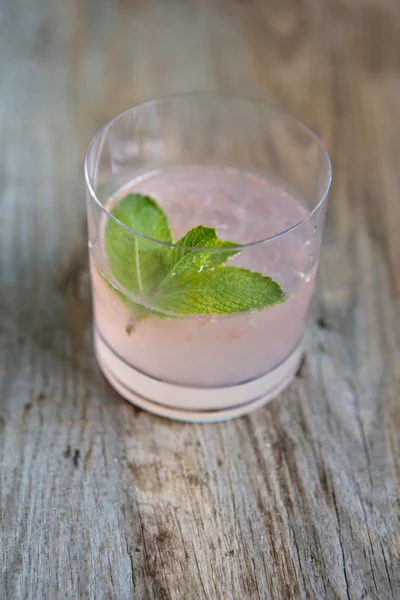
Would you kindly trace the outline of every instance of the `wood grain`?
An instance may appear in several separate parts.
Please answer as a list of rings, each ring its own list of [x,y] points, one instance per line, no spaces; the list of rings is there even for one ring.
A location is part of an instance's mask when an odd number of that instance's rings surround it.
[[[7,600],[110,599],[391,599],[400,598],[400,359],[400,201],[400,51],[400,8],[397,0],[113,0],[0,0],[0,504],[1,510],[0,597]],[[280,399],[254,414],[230,423],[202,426],[166,422],[131,407],[113,392],[99,373],[92,352],[82,165],[85,149],[96,129],[114,114],[138,101],[164,92],[217,89],[261,96],[285,107],[314,128],[325,141],[333,159],[334,182],[316,295],[310,320],[307,356],[297,379]]]

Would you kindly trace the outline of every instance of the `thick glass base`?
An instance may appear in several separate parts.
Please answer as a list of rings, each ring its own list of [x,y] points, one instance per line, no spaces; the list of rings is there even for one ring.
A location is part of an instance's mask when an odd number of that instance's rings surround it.
[[[115,353],[96,329],[94,335],[95,350],[98,362],[105,376],[113,387],[127,400],[145,410],[166,418],[189,422],[214,422],[232,419],[248,414],[276,397],[290,382],[295,374],[301,359],[303,350],[301,342],[290,355],[272,370],[257,378],[232,386],[210,387],[190,387],[160,380],[136,369]]]

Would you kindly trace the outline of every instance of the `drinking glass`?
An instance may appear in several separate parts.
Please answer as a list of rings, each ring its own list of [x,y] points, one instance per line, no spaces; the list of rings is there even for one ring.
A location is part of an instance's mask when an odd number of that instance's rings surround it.
[[[291,381],[302,357],[304,329],[317,269],[331,177],[330,161],[324,146],[314,133],[291,115],[262,101],[215,93],[201,93],[172,96],[148,101],[133,107],[116,117],[96,134],[88,150],[85,165],[90,263],[94,311],[94,346],[98,362],[106,378],[120,394],[135,405],[164,417],[195,422],[218,421],[244,415],[276,397]],[[250,287],[228,289],[235,299],[231,314],[212,313],[211,302],[225,301],[218,291],[206,297],[204,306],[189,314],[182,312],[180,302],[153,303],[152,296],[132,292],[129,276],[133,255],[129,248],[145,248],[149,259],[142,277],[150,277],[158,257],[181,249],[177,242],[147,237],[135,227],[137,221],[123,222],[115,210],[124,197],[132,193],[151,196],[168,217],[175,241],[192,228],[202,224],[231,244],[218,248],[193,244],[185,250],[208,266],[207,278],[217,262],[219,270],[233,267],[270,277],[279,285],[285,297],[278,303],[263,309]],[[121,274],[111,267],[106,240],[110,222],[115,234],[123,240],[127,269]]]

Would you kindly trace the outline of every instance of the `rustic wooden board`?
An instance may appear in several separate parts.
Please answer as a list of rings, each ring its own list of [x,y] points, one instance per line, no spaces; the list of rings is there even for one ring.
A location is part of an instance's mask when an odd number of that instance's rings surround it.
[[[399,476],[400,472],[400,233],[400,51],[400,11],[398,0],[163,0],[0,0],[0,504],[1,510],[0,597],[7,600],[124,599],[379,599],[400,598]],[[92,356],[82,165],[85,149],[96,129],[113,115],[137,101],[168,91],[220,89],[261,96],[285,107],[313,127],[325,141],[333,159],[334,183],[318,285],[309,326],[307,357],[297,379],[280,399],[249,417],[219,425],[197,426],[167,422],[130,407],[105,384]]]

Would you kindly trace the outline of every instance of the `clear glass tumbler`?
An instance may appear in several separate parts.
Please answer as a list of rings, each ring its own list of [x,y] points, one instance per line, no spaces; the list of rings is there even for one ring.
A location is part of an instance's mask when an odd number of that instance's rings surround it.
[[[94,344],[99,365],[112,386],[129,401],[160,416],[189,421],[217,421],[244,415],[277,396],[292,380],[301,359],[304,328],[316,274],[331,177],[329,155],[315,134],[292,116],[264,102],[221,94],[206,93],[181,95],[144,102],[119,115],[96,134],[87,153],[85,165],[90,259],[94,310]]]

